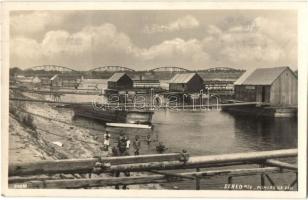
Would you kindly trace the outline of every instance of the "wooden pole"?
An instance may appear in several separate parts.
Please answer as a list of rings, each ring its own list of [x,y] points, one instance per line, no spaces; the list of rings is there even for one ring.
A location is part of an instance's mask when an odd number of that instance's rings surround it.
[[[160,171],[150,170],[149,172],[157,174],[164,175],[167,177],[171,177],[182,178],[192,180],[194,180],[194,177],[189,176],[180,174],[178,173],[164,172]]]
[[[90,173],[94,167],[95,163],[99,162],[110,165],[125,164],[145,162],[169,161],[181,159],[183,154],[179,153],[169,153],[167,154],[156,154],[148,155],[132,156],[110,157],[97,158],[79,159],[52,160],[44,161],[33,162],[23,163],[11,163],[9,166],[9,176],[29,175],[46,174],[69,173]]]
[[[298,181],[298,173],[297,172],[295,173],[296,177],[295,179],[289,186],[289,187],[293,187]]]
[[[274,166],[283,168],[285,169],[296,170],[298,169],[297,165],[291,164],[284,162],[282,162],[277,160],[271,159],[267,159],[269,160],[266,160],[265,164],[270,166]]]
[[[270,177],[269,175],[264,173],[265,176],[270,183],[271,185],[275,187],[275,190],[277,190],[277,188],[274,182]]]
[[[264,174],[262,173],[260,174],[261,180],[261,190],[264,190],[265,182],[264,178]]]
[[[297,156],[297,149],[290,149],[286,150],[281,150],[257,152],[245,153],[224,154],[220,155],[201,156],[189,157],[186,162],[180,161],[183,156],[181,153],[173,154],[160,154],[136,156],[110,157],[101,158],[77,159],[60,160],[44,161],[24,163],[14,163],[9,165],[9,176],[44,174],[70,173],[87,173],[91,172],[96,162],[100,162],[108,167],[104,170],[105,172],[120,171],[140,171],[157,170],[172,169],[193,168],[215,166],[222,166],[239,164],[256,163],[272,158],[277,158]]]
[[[151,175],[153,176],[143,175],[145,176],[125,177],[113,177],[103,178],[81,179],[72,179],[56,180],[32,181],[27,183],[28,188],[73,188],[96,187],[103,187],[117,185],[119,184],[124,185],[131,185],[144,184],[155,183],[176,182],[185,180],[185,179],[177,177],[168,178],[164,175]],[[266,172],[278,172],[280,168],[274,167],[267,167],[265,168],[238,169],[222,170],[218,170],[199,172],[193,172],[179,173],[179,175],[186,176],[194,176],[202,178],[202,177],[207,178],[212,176],[223,175],[229,175],[245,173],[245,174],[249,173],[252,175],[254,175]]]
[[[245,164],[258,163],[267,159],[272,158],[278,158],[296,156],[297,154],[297,149],[292,149],[288,150],[280,150],[259,152],[243,153],[239,153],[218,155],[204,156],[199,156],[191,157],[184,163],[180,161],[169,161],[146,163],[142,163],[119,165],[115,165],[110,167],[107,171],[134,171],[155,170],[176,169],[191,168],[195,168],[219,166],[225,166],[229,164]]]
[[[196,190],[200,190],[200,178],[196,176]],[[200,168],[196,168],[196,172],[200,172]]]
[[[229,190],[232,190],[231,184],[232,184],[233,177],[232,176],[228,176],[228,177]]]
[[[264,190],[265,183],[264,180],[265,182],[264,177],[264,173],[261,173],[260,175],[261,181],[260,179],[261,183],[261,190]],[[261,166],[259,167],[264,168],[264,164],[263,163],[259,165]]]

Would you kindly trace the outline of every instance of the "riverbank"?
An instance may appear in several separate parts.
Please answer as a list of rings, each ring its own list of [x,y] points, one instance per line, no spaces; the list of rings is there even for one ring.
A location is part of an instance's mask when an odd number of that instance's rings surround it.
[[[102,150],[103,138],[104,131],[103,127],[97,130],[79,127],[78,123],[74,123],[72,119],[73,114],[71,110],[68,109],[62,110],[44,103],[14,102],[10,102],[10,117],[9,156],[9,162],[27,162],[43,160],[58,159],[89,158],[97,156],[109,156],[108,152]],[[46,99],[43,95],[31,93],[26,93],[12,92],[10,96],[19,97],[26,97],[36,99]],[[156,184],[148,184],[146,185],[142,185],[130,186],[131,189],[160,189],[161,187]],[[34,113],[31,115],[32,121],[31,123],[25,124],[23,119],[28,117],[29,113]],[[81,177],[78,175],[74,176],[70,175],[61,176],[67,178],[75,178]],[[92,177],[104,177],[109,175],[104,174],[98,175],[93,174]],[[141,173],[132,173],[133,177]],[[51,120],[47,118],[57,119],[55,120]],[[105,187],[109,189],[113,187]],[[45,116],[45,118],[40,116]]]

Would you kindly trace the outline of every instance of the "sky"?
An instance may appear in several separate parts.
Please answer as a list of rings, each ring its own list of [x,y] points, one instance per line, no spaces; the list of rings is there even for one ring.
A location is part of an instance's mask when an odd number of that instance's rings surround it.
[[[293,69],[297,69],[297,11],[285,10],[202,10],[128,11],[12,11],[10,15],[10,66],[24,69],[29,67],[50,64],[64,66],[77,70],[87,70],[101,66],[123,66],[138,70],[145,70],[158,67],[171,66],[182,67],[188,69],[206,69],[212,67],[229,67],[241,69],[249,69],[261,67],[289,66]]]

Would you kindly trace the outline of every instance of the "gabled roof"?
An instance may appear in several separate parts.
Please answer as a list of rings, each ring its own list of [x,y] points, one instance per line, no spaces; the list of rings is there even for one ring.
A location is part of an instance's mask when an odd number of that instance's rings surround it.
[[[119,81],[122,77],[126,75],[125,73],[114,73],[108,80],[108,82],[115,82]]]
[[[192,79],[193,77],[194,76],[198,74],[196,73],[180,73],[182,74],[177,74],[168,82],[171,83],[186,83]]]
[[[55,75],[51,78],[50,79],[51,81],[58,77],[58,74]]]
[[[276,67],[274,68],[261,68],[253,70],[246,71],[234,84],[235,85],[272,85],[272,84],[281,74],[283,72],[288,69],[290,68],[286,67]]]

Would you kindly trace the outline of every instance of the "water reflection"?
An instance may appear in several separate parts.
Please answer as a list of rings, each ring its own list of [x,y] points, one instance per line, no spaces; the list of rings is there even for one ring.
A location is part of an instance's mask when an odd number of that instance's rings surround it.
[[[249,151],[266,150],[289,148],[295,148],[297,145],[297,119],[280,119],[268,118],[270,119],[249,117],[237,116],[217,111],[200,111],[190,112],[160,111],[155,113],[153,121],[155,126],[154,133],[158,135],[159,140],[163,141],[168,146],[171,151],[180,151],[184,149],[188,150],[191,154],[199,155],[200,154],[213,154],[239,152]]]
[[[234,125],[236,130],[235,134],[237,138],[236,142],[240,145],[244,146],[253,150],[267,150],[287,148],[297,148],[297,119],[293,118],[261,118],[242,116],[232,116],[236,119]]]

